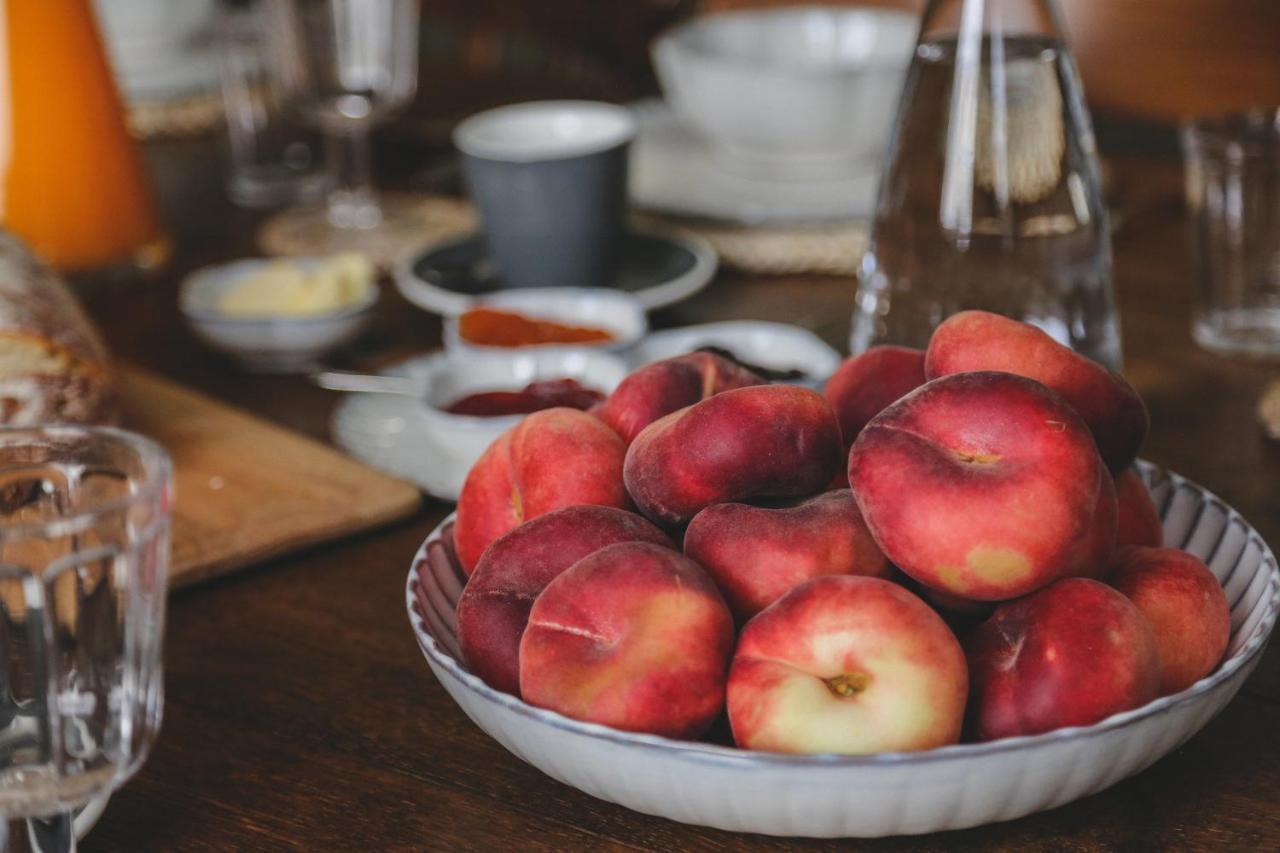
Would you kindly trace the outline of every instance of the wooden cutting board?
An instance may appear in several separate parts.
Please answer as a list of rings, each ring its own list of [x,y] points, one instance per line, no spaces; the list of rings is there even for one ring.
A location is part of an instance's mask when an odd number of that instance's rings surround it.
[[[282,553],[365,530],[409,515],[421,504],[417,487],[373,470],[323,444],[218,401],[189,388],[135,368],[121,369],[123,425],[158,441],[173,456],[175,476],[171,586],[179,587],[217,576]]]

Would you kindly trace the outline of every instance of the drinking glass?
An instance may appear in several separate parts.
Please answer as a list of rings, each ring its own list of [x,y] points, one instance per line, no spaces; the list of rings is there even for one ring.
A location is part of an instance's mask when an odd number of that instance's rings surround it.
[[[924,347],[934,327],[950,314],[963,309],[985,309],[1037,325],[1058,340],[1111,367],[1121,366],[1121,344],[1112,286],[1111,245],[1093,135],[1080,84],[1054,0],[932,0],[926,8],[898,111],[868,247],[860,272],[850,343],[855,354],[878,342]]]
[[[44,851],[75,850],[72,813],[126,781],[143,763],[160,722],[163,696],[161,657],[168,571],[171,468],[166,452],[145,438],[114,428],[54,426],[0,429],[0,818],[27,822],[0,828],[0,850],[24,835],[32,848]]]
[[[1280,109],[1260,110],[1189,122],[1182,128],[1187,202],[1190,216],[1197,291],[1192,324],[1192,336],[1199,345],[1217,353],[1280,357]]]
[[[265,3],[255,0],[234,6],[224,5],[218,13],[219,68],[229,151],[227,186],[229,198],[240,206],[259,208],[294,202],[313,202],[322,195],[324,176],[318,169],[316,147],[296,121],[286,114],[268,72]]]
[[[372,185],[370,139],[372,126],[409,101],[416,90],[419,0],[269,0],[274,78],[284,103],[324,134],[327,165],[331,187],[323,207],[300,207],[287,212],[281,226],[296,235],[291,242],[313,245],[320,251],[363,250],[411,237],[403,232],[420,228],[421,220],[392,200],[381,203]]]

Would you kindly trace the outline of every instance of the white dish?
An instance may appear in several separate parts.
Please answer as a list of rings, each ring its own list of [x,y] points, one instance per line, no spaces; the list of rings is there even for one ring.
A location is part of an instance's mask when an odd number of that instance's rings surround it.
[[[451,415],[436,408],[471,393],[492,390],[514,390],[540,379],[575,378],[587,387],[609,394],[627,373],[626,363],[612,354],[592,350],[558,348],[460,355],[440,352],[408,359],[383,371],[386,375],[410,377],[422,388],[422,399],[390,394],[362,393],[348,395],[337,405],[330,428],[335,441],[353,456],[375,467],[415,483],[430,495],[443,500],[456,501],[470,467],[496,437],[519,420],[519,416],[486,418]]]
[[[851,174],[860,159],[873,158],[885,147],[918,29],[917,16],[903,11],[815,6],[794,8],[741,10],[695,17],[660,35],[652,46],[653,63],[665,95],[682,119],[709,141],[726,168],[741,174],[822,178]]]
[[[659,100],[646,100],[632,105],[640,128],[632,149],[629,190],[632,202],[639,207],[677,215],[753,225],[771,225],[864,219],[873,213],[879,181],[880,153],[867,154],[851,167],[848,174],[815,181],[765,177],[760,173],[736,173],[728,170],[707,141],[684,123],[667,104]]]
[[[414,634],[436,678],[475,723],[515,755],[558,780],[597,797],[643,812],[684,822],[743,832],[816,837],[875,837],[951,830],[1011,819],[1058,806],[1102,790],[1146,768],[1191,737],[1228,704],[1257,664],[1280,611],[1280,572],[1271,551],[1254,529],[1216,496],[1177,475],[1140,462],[1162,514],[1167,542],[1203,557],[1224,586],[1232,613],[1232,633],[1225,662],[1213,673],[1186,690],[1086,727],[1065,728],[1044,734],[918,752],[855,756],[753,753],[722,746],[627,733],[537,709],[487,686],[459,664],[454,609],[464,581],[443,534],[452,530],[448,519],[427,538],[409,570],[405,602]]]
[[[648,326],[645,308],[635,297],[620,291],[592,288],[519,288],[487,294],[473,301],[470,306],[510,310],[528,317],[607,331],[614,337],[609,341],[573,345],[557,344],[537,345],[528,349],[569,347],[618,351],[631,347],[647,333]],[[457,315],[445,319],[443,338],[446,350],[462,352],[510,352],[512,348],[481,345],[464,340],[459,333]]]
[[[744,362],[779,371],[799,370],[805,374],[805,378],[796,382],[818,388],[839,366],[842,359],[838,352],[809,331],[790,324],[759,321],[729,321],[689,326],[655,332],[643,339],[627,354],[634,367],[683,354],[708,345],[725,349]]]
[[[601,289],[631,294],[647,311],[665,307],[687,299],[705,288],[713,278],[718,265],[718,254],[708,241],[698,236],[632,228],[624,239],[621,267],[611,287]],[[397,287],[407,300],[423,310],[448,316],[462,313],[477,300],[491,293],[505,292],[501,280],[497,279],[482,235],[474,234],[464,238],[431,246],[397,265],[394,276]]]
[[[170,0],[94,0],[94,9],[119,88],[131,103],[159,102],[211,92],[217,87],[216,46],[212,32],[216,6],[215,0],[185,0],[177,4]]]
[[[323,315],[294,317],[241,317],[224,315],[216,308],[220,296],[240,279],[271,263],[272,259],[247,259],[203,268],[192,273],[181,283],[179,307],[195,334],[208,345],[233,357],[249,369],[264,372],[294,372],[313,368],[320,359],[354,341],[368,324],[379,295],[377,285],[371,287],[365,299],[358,304]],[[297,259],[303,266],[319,264],[319,259]]]

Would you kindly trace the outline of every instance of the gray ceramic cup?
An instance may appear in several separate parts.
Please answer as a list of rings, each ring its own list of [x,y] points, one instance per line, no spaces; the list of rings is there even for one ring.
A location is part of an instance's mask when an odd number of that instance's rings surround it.
[[[452,139],[461,153],[470,196],[479,209],[489,250],[507,287],[603,287],[612,282],[624,235],[627,194],[627,162],[629,146],[635,135],[635,121],[627,108],[593,101],[544,101],[518,104],[487,111],[468,118],[455,129]]]

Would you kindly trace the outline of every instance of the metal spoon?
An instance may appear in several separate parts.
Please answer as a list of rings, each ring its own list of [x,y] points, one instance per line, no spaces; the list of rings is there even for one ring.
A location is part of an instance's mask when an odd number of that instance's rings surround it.
[[[323,370],[310,374],[311,382],[322,388],[338,391],[362,393],[380,393],[414,397],[420,399],[425,395],[425,389],[421,381],[410,377],[360,373],[341,371]]]

